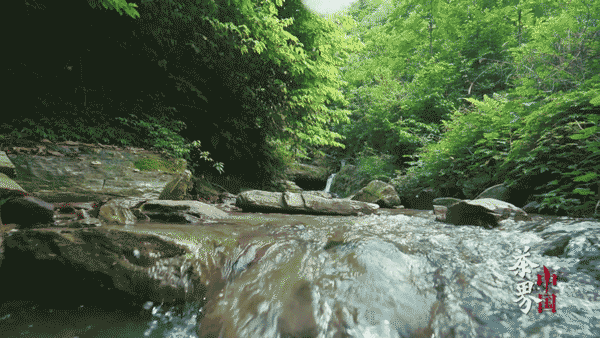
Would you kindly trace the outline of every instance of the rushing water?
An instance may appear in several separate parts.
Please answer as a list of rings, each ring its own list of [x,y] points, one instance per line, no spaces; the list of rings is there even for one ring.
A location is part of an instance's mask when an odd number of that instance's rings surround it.
[[[199,226],[187,225],[139,224],[130,231],[158,234],[188,246],[195,254],[190,258],[207,287],[204,299],[172,308],[141,300],[126,300],[114,297],[101,304],[82,299],[71,304],[40,304],[35,301],[11,301],[0,305],[0,337],[308,337],[433,337],[436,326],[440,336],[519,336],[518,330],[504,335],[498,333],[512,325],[529,327],[527,336],[547,335],[546,327],[557,325],[557,317],[546,323],[534,318],[533,324],[524,322],[507,286],[500,286],[491,280],[495,270],[484,271],[478,266],[485,261],[498,272],[513,248],[521,248],[523,240],[535,243],[533,235],[521,235],[517,238],[515,224],[495,232],[475,227],[457,227],[432,221],[429,212],[414,212],[415,216],[389,215],[353,217],[261,214],[238,214],[231,220]],[[451,308],[467,314],[465,323],[445,332],[444,316],[432,317],[443,302],[447,308],[448,318],[453,317],[453,323],[462,320]],[[470,285],[482,285],[482,289],[469,297],[468,305],[455,306],[453,293]],[[591,281],[589,285],[576,284],[575,302],[580,306],[599,289]],[[573,318],[590,318],[591,314],[600,314],[599,299],[590,298],[591,305],[572,312]],[[598,329],[583,328],[576,336],[594,336]],[[457,275],[458,285],[451,284],[444,274]],[[562,293],[563,305],[568,303],[569,289]],[[478,274],[484,274],[490,281],[479,282]],[[488,307],[492,317],[476,308]]]

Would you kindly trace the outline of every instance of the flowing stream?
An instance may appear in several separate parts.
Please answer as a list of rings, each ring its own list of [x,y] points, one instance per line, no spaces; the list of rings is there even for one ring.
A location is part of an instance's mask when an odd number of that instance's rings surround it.
[[[14,300],[0,306],[0,337],[229,337],[433,337],[490,337],[545,336],[563,322],[585,326],[584,331],[573,330],[573,337],[591,337],[599,333],[590,314],[599,314],[597,283],[577,284],[573,290],[566,287],[561,296],[561,306],[567,306],[570,300],[584,310],[569,310],[567,320],[558,315],[546,320],[531,314],[524,323],[509,283],[501,284],[494,280],[496,274],[508,282],[512,273],[498,273],[513,263],[512,253],[528,241],[535,244],[535,236],[523,232],[523,227],[535,225],[524,222],[506,223],[501,231],[469,226],[459,227],[433,221],[430,212],[405,210],[401,213],[384,209],[379,215],[355,217],[232,213],[233,219],[202,225],[137,224],[128,231],[158,234],[187,246],[193,251],[188,260],[200,273],[206,286],[205,298],[176,307],[167,307],[141,300],[128,301],[114,297],[101,306],[83,299],[67,304],[39,304],[34,300]],[[479,287],[466,302],[455,292],[468,289],[472,284]],[[444,315],[439,314],[442,302],[446,308]]]

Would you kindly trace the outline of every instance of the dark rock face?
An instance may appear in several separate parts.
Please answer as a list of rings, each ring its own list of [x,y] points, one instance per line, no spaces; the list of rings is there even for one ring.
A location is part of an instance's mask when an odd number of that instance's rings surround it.
[[[446,222],[456,225],[474,225],[492,228],[497,227],[498,225],[496,218],[489,210],[482,206],[469,204],[461,201],[449,207],[446,216]]]
[[[94,229],[81,229],[79,230],[25,230],[4,235],[5,258],[2,264],[2,276],[10,277],[0,279],[0,289],[26,294],[42,289],[47,293],[62,293],[63,298],[84,297],[91,292],[116,290],[132,296],[157,302],[175,303],[190,299],[194,294],[194,280],[198,277],[189,263],[185,263],[185,248],[150,235],[144,235],[112,230]],[[181,267],[187,264],[188,268],[181,275]],[[50,295],[57,298],[61,295]],[[44,280],[42,288],[40,280]]]
[[[511,204],[506,202],[490,198],[484,198],[484,199],[460,201],[451,205],[448,207],[436,205],[434,210],[437,220],[444,221],[451,224],[458,225],[473,225],[482,226],[488,228],[493,228],[497,226],[499,221],[507,219],[517,220],[515,221],[531,220],[531,218],[527,213]]]
[[[19,224],[19,228],[28,228],[50,226],[54,224],[54,206],[51,204],[43,201],[32,196],[26,196],[8,199],[4,204],[0,206],[0,217],[3,223],[8,223]]]

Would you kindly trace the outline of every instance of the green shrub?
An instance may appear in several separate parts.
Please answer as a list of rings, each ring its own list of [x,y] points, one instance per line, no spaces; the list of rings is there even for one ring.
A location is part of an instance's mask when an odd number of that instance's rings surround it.
[[[597,146],[598,132],[595,128],[597,114],[590,114],[598,109],[591,106],[598,94],[598,89],[584,89],[565,94],[559,93],[545,98],[547,103],[527,117],[522,139],[517,142],[515,149],[509,158],[514,164],[510,166],[507,183],[509,187],[523,185],[523,182],[536,181],[533,192],[537,197],[543,208],[558,214],[583,215],[592,213],[597,201],[596,196],[600,155]]]
[[[392,161],[392,156],[383,154],[376,154],[371,148],[367,147],[360,153],[356,163],[358,176],[366,178],[370,181],[373,180],[380,180],[385,182],[389,182],[394,172],[395,167]]]

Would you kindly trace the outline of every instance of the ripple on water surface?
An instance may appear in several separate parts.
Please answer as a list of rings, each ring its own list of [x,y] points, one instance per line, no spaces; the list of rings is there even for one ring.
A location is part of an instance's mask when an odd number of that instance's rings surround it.
[[[68,306],[58,306],[42,305],[32,301],[11,301],[5,302],[0,307],[0,337],[7,338],[40,338],[77,337],[81,338],[88,337],[92,338],[165,337],[197,337],[198,318],[201,313],[199,306],[191,303],[180,307],[169,307],[165,308],[148,302],[142,305],[113,307],[109,308],[90,305]],[[115,298],[115,304],[120,301]]]

